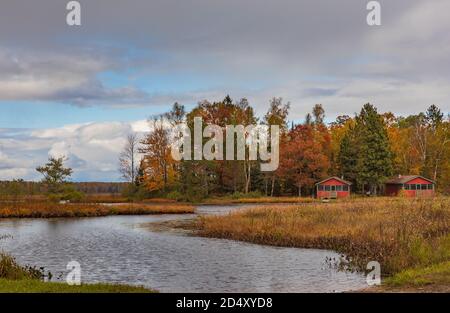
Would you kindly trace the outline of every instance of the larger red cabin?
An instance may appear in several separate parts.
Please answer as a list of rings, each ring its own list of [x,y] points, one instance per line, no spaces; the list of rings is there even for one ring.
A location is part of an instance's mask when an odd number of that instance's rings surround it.
[[[385,187],[385,194],[389,196],[396,196],[402,194],[408,197],[427,196],[433,196],[435,192],[435,182],[431,180],[421,176],[417,175],[408,175],[404,176],[400,175],[399,176],[386,182]]]
[[[316,184],[316,197],[320,199],[331,199],[342,198],[350,196],[351,188],[352,183],[340,178],[336,177],[330,177],[317,183]]]

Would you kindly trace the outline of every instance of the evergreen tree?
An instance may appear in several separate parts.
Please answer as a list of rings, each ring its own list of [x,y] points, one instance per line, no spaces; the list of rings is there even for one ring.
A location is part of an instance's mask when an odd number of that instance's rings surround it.
[[[359,138],[357,133],[355,127],[350,127],[346,134],[344,136],[340,144],[339,153],[338,157],[339,161],[340,173],[343,178],[352,182],[356,185],[357,173],[358,169],[357,169],[359,157],[359,149],[358,140]]]
[[[42,182],[47,185],[49,192],[52,193],[61,192],[62,186],[66,183],[66,179],[72,175],[73,169],[64,167],[64,163],[67,159],[64,157],[55,158],[57,157],[49,157],[48,161],[45,165],[37,167],[36,170],[44,176]]]
[[[376,108],[372,105],[368,103],[363,108],[357,120],[357,130],[360,136],[359,147],[358,174],[358,183],[363,186],[368,185],[371,193],[376,194],[378,188],[388,177],[392,175],[393,170],[392,161],[392,153],[390,147],[387,131],[382,118],[377,112]]]
[[[425,116],[425,120],[428,125],[434,130],[442,123],[444,115],[441,111],[437,106],[433,104],[428,108]]]
[[[314,124],[317,125],[323,125],[324,123],[325,115],[325,111],[323,108],[322,104],[316,104],[313,108],[312,112],[314,119]]]

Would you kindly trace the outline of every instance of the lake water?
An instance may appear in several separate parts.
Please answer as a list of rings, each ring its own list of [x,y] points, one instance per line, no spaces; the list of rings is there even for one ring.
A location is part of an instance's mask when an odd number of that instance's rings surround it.
[[[0,219],[0,235],[8,234],[12,237],[0,241],[0,249],[11,254],[22,264],[43,266],[56,276],[60,273],[67,273],[66,264],[74,259],[81,264],[82,282],[113,282],[147,286],[165,292],[336,292],[360,289],[366,287],[365,278],[362,274],[338,272],[324,264],[326,257],[339,257],[335,252],[323,250],[270,247],[228,240],[193,237],[180,232],[153,230],[144,224],[179,219],[194,218],[195,214],[181,215],[113,216],[92,218],[18,219]],[[233,210],[242,208],[242,206],[204,206],[197,209],[198,214],[221,214]]]

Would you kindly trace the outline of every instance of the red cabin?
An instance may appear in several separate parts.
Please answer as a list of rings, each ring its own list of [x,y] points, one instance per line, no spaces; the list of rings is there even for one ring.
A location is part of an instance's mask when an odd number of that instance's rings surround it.
[[[336,177],[331,177],[316,183],[316,197],[322,199],[332,199],[348,197],[350,195],[351,187],[352,183],[340,178]]]
[[[426,196],[433,196],[435,192],[435,182],[431,180],[421,176],[417,175],[408,175],[404,176],[400,175],[398,177],[387,181],[385,185],[385,194],[389,196],[396,196],[402,193],[409,197]]]

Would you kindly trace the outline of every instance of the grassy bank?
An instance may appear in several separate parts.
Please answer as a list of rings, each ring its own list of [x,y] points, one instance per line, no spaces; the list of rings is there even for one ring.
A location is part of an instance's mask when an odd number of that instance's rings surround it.
[[[65,283],[51,282],[44,282],[40,280],[34,279],[10,280],[4,279],[0,279],[0,293],[151,293],[156,291],[147,289],[143,287],[125,285],[100,283],[96,284],[83,284],[79,286],[71,286]]]
[[[407,270],[418,269],[419,273],[427,268],[441,264],[448,269],[450,258],[450,198],[423,199],[376,198],[372,199],[358,199],[344,202],[320,203],[298,206],[288,206],[278,205],[261,207],[233,213],[225,216],[205,216],[198,220],[197,231],[201,236],[224,238],[278,246],[328,249],[337,251],[348,256],[342,263],[358,270],[364,270],[368,262],[374,260],[380,262],[383,276],[392,276],[392,284],[396,281],[401,284],[410,279],[400,277],[409,277]],[[448,274],[448,270],[436,272],[440,276]],[[441,281],[434,276],[433,280],[438,283]]]
[[[44,282],[42,279],[44,273],[40,270],[33,267],[19,265],[11,256],[4,254],[0,254],[0,293],[12,292],[17,293],[66,293],[125,293],[127,292],[142,293],[156,292],[155,291],[142,287],[125,285],[100,283],[94,284],[82,284],[78,286],[71,286],[65,283],[59,282]]]
[[[384,289],[389,290],[395,290],[398,288],[403,289],[407,288],[427,291],[450,292],[450,261],[439,263],[424,267],[412,268],[398,273],[386,279]]]
[[[192,205],[178,204],[150,204],[142,203],[106,205],[96,204],[64,204],[49,202],[12,202],[8,203],[0,203],[0,218],[41,218],[64,217],[94,217],[112,215],[135,215],[158,214],[176,214],[193,213],[195,209]]]

